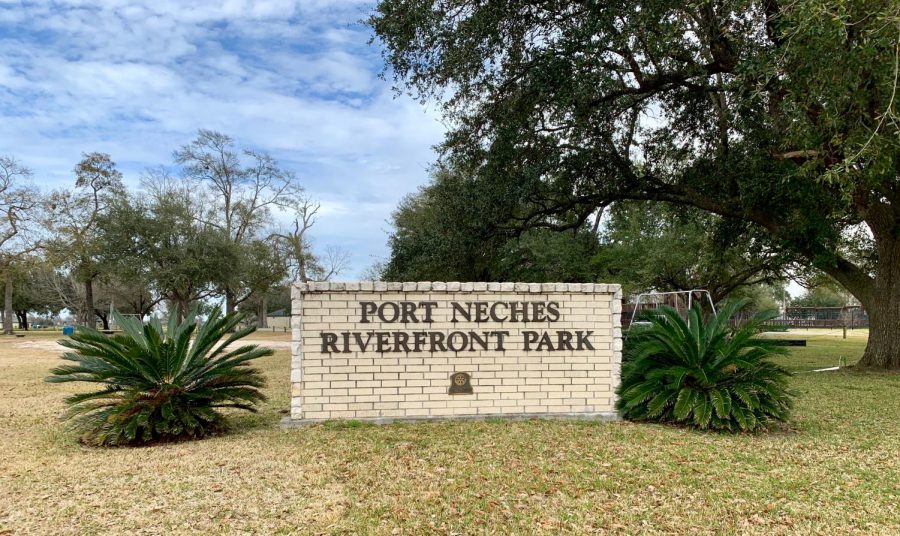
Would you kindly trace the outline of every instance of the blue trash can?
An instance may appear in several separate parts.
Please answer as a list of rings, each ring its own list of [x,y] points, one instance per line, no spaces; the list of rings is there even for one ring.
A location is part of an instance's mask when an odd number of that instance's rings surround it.
[[[63,329],[63,335],[70,335],[74,334],[75,330],[76,329],[72,326],[64,326]]]

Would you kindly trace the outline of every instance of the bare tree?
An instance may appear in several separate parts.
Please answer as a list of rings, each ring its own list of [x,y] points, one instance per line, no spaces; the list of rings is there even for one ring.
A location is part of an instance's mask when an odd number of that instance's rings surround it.
[[[309,265],[315,263],[315,256],[311,251],[307,234],[309,230],[315,223],[317,214],[320,209],[320,204],[311,200],[307,197],[303,197],[298,204],[295,218],[292,223],[293,229],[272,235],[284,252],[284,256],[288,259],[292,280],[309,281]]]
[[[309,231],[316,222],[316,217],[322,205],[304,196],[298,203],[295,217],[292,223],[292,230],[272,234],[289,262],[292,279],[305,282],[312,281],[327,281],[343,272],[349,263],[350,257],[349,253],[335,246],[328,246],[323,256],[318,256],[312,251],[311,242],[308,235]]]
[[[34,220],[36,210],[39,205],[39,196],[37,190],[29,183],[33,173],[11,156],[0,156],[0,269],[3,273],[5,286],[4,299],[3,334],[13,334],[13,282],[12,265],[15,259],[34,250],[37,242],[26,231],[26,225]]]
[[[174,152],[175,161],[183,166],[185,175],[197,183],[206,187],[207,198],[203,200],[205,208],[196,216],[204,223],[222,231],[233,244],[242,246],[254,239],[271,220],[272,209],[293,210],[301,198],[302,190],[293,174],[279,167],[276,161],[267,154],[247,149],[240,154],[235,148],[234,140],[228,136],[211,130],[200,130],[196,139]],[[226,312],[232,312],[243,301],[250,297],[252,290],[241,289],[239,273],[234,278],[222,282],[221,286],[226,299]]]
[[[363,272],[361,276],[361,280],[379,281],[383,279],[386,266],[386,262],[382,259],[376,258]]]
[[[83,286],[79,285],[71,273],[65,273],[58,270],[50,270],[45,272],[39,272],[39,278],[38,282],[42,286],[42,290],[48,295],[48,300],[52,302],[57,310],[68,310],[75,314],[75,317],[80,321],[84,315],[83,309],[85,305],[84,297]]]
[[[145,169],[139,177],[139,183],[142,189],[153,199],[157,201],[166,198],[177,197],[185,201],[186,205],[190,201],[192,185],[180,178],[174,176],[165,168],[161,166]]]
[[[317,262],[312,266],[311,273],[312,279],[318,281],[328,281],[344,272],[348,266],[351,256],[349,252],[337,246],[327,246],[323,255],[317,258]]]

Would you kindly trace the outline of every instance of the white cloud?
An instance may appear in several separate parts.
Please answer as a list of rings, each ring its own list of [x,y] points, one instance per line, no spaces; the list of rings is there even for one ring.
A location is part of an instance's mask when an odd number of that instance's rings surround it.
[[[241,144],[268,151],[300,176],[308,191],[323,201],[323,212],[315,230],[318,244],[343,246],[354,254],[354,277],[371,262],[372,255],[385,256],[385,220],[400,198],[426,180],[426,168],[434,157],[430,147],[440,140],[442,129],[435,116],[407,98],[395,98],[387,84],[376,77],[381,67],[378,51],[367,45],[368,31],[359,24],[369,3],[357,1],[226,0],[215,2],[105,0],[99,1],[63,0],[0,5],[0,154],[13,154],[35,170],[38,181],[53,187],[71,182],[71,171],[81,152],[98,150],[110,153],[134,184],[143,168],[170,163],[172,150],[192,139],[198,128],[211,128],[230,134]]]

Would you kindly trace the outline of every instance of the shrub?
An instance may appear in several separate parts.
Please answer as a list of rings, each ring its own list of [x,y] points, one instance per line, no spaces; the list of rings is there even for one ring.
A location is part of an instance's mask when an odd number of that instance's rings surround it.
[[[48,382],[86,382],[99,385],[101,389],[69,396],[66,401],[70,408],[65,416],[86,443],[103,446],[138,444],[153,441],[170,441],[203,437],[226,430],[226,420],[218,409],[230,407],[255,412],[255,404],[266,399],[259,389],[265,385],[260,371],[248,365],[251,360],[273,353],[271,349],[251,345],[229,346],[255,330],[251,327],[232,332],[244,316],[237,314],[223,315],[217,307],[205,322],[197,326],[195,309],[179,324],[176,313],[172,315],[165,330],[157,318],[144,325],[137,319],[114,314],[115,321],[123,328],[123,334],[107,336],[93,329],[80,328],[68,339],[59,342],[69,349],[61,358],[74,363],[54,368]]]
[[[651,325],[631,333],[626,345],[619,395],[618,408],[623,417],[631,420],[678,423],[704,429],[753,431],[787,419],[792,405],[792,394],[786,389],[789,372],[767,360],[774,354],[785,351],[766,341],[753,338],[763,322],[776,316],[777,312],[767,311],[755,315],[740,328],[730,329],[729,320],[747,301],[738,301],[728,305],[704,323],[699,306],[689,310],[687,321],[669,306],[646,312],[643,316]]]

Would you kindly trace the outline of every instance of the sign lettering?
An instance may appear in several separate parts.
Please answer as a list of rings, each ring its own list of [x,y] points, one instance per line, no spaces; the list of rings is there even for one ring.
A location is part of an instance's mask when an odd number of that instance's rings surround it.
[[[390,352],[421,353],[445,352],[504,351],[510,332],[506,330],[471,330],[431,331],[423,328],[409,331],[396,330],[348,331],[339,332],[321,331],[321,352],[327,354],[339,353]],[[449,303],[450,323],[555,323],[561,320],[559,303],[554,301],[454,301]],[[433,324],[440,303],[433,301],[360,301],[359,306],[359,323],[408,324]],[[594,331],[583,330],[524,330],[520,332],[523,351],[592,351],[596,349],[590,341]]]

